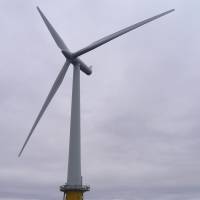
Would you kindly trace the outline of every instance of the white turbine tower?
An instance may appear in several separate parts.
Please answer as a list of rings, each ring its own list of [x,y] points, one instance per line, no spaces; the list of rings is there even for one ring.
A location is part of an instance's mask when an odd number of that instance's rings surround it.
[[[159,18],[174,11],[174,9],[165,12],[130,26],[94,42],[88,46],[72,54],[61,38],[47,19],[39,8],[38,6],[37,8],[42,18],[53,38],[65,57],[66,61],[63,67],[57,77],[43,105],[30,131],[18,156],[22,156],[21,155],[31,136],[33,132],[44,113],[47,107],[51,101],[61,84],[63,80],[67,70],[70,64],[74,65],[73,70],[73,77],[72,98],[71,113],[70,136],[69,150],[68,165],[68,173],[67,182],[64,186],[60,186],[60,190],[64,193],[64,199],[71,200],[79,200],[83,199],[83,192],[89,191],[89,186],[83,185],[82,186],[81,166],[81,156],[80,133],[80,70],[89,76],[92,72],[91,68],[86,65],[79,57],[80,56],[108,42],[118,37],[143,25]]]

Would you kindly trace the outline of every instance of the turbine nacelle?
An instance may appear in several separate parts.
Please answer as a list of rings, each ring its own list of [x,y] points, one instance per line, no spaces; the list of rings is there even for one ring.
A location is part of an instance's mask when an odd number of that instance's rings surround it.
[[[77,63],[80,67],[80,70],[84,72],[85,74],[90,75],[91,75],[92,71],[92,67],[88,67],[80,58],[76,57],[71,53],[69,51],[63,50],[62,51],[62,52],[66,59],[70,61],[73,65],[77,65]]]

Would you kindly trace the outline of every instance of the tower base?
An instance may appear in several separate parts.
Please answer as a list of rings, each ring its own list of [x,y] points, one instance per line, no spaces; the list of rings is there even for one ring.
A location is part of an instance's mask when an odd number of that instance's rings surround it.
[[[64,196],[63,200],[83,200],[83,193],[90,190],[90,187],[85,185],[86,186],[80,185],[73,185],[75,186],[69,185],[64,185],[60,186],[60,191],[64,192]]]

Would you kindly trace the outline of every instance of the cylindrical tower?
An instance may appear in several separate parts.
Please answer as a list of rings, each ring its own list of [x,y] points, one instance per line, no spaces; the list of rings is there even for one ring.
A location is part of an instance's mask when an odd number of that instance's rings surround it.
[[[80,117],[80,66],[78,65],[74,65],[73,72],[73,80],[72,93],[71,114],[70,134],[69,147],[68,168],[67,184],[60,186],[60,190],[65,193],[64,194],[64,199],[71,200],[82,200],[83,198],[83,192],[88,191],[90,190],[89,186],[86,186],[82,185],[81,166],[81,137],[80,132],[81,134]]]

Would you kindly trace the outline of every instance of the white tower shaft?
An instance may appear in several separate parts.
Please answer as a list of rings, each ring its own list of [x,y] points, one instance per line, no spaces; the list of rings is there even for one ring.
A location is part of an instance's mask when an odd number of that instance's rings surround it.
[[[68,172],[67,185],[82,185],[81,170],[81,155],[80,126],[80,65],[75,65],[73,69],[73,79],[72,94],[71,117],[70,134],[69,153],[68,168]]]

